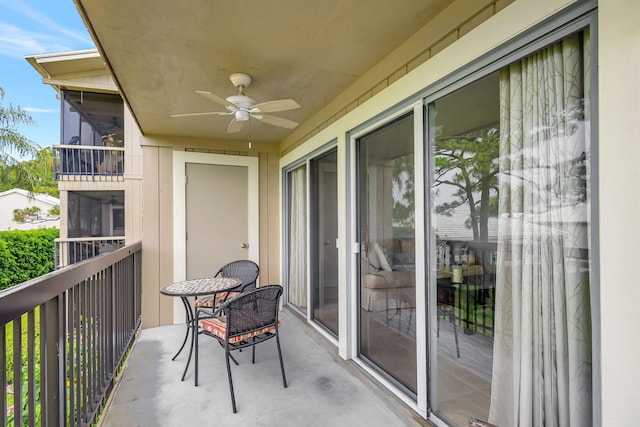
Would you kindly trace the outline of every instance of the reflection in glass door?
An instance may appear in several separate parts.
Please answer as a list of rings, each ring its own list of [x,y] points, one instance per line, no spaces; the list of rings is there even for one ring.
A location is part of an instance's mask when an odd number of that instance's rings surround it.
[[[338,235],[337,198],[337,152],[334,150],[327,154],[310,162],[311,177],[310,201],[311,241],[311,269],[312,303],[313,309],[312,318],[337,336],[338,332],[338,252],[336,246],[336,240]]]
[[[361,357],[407,390],[410,395],[417,392],[416,326],[415,233],[414,148],[414,127],[413,114],[408,114],[358,139],[357,143],[358,183],[358,222],[360,247],[359,320],[359,352]]]
[[[430,409],[440,418],[454,425],[466,425],[470,417],[486,420],[495,425],[592,425],[592,349],[591,320],[590,173],[589,108],[590,56],[589,32],[584,30],[436,99],[429,104],[430,148],[432,159],[431,192],[431,241],[432,256],[430,313],[436,329],[431,341],[438,357],[430,361]]]

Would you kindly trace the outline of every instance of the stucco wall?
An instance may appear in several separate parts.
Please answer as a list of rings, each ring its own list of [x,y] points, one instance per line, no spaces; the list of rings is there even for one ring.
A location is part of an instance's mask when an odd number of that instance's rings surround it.
[[[638,424],[637,406],[640,401],[640,343],[637,332],[640,290],[633,272],[638,260],[640,201],[638,196],[640,147],[640,28],[637,21],[640,16],[640,2],[633,0],[599,1],[599,41],[598,45],[599,65],[598,91],[599,101],[599,150],[597,164],[600,180],[598,189],[599,209],[598,235],[600,240],[600,276],[599,299],[600,303],[602,426],[629,426]]]
[[[30,198],[26,195],[20,192],[14,192],[8,191],[0,194],[0,230],[26,230],[43,228],[60,227],[60,220],[50,220],[39,222],[35,222],[17,223],[13,218],[13,209],[24,209],[30,207],[38,207],[42,216],[46,216],[47,212],[53,207],[59,204],[45,202],[34,198]]]

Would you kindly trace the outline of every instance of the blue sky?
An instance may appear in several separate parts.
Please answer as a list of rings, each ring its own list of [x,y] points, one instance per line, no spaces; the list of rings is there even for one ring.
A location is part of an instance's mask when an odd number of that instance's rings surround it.
[[[30,55],[96,48],[83,23],[72,0],[0,0],[0,86],[5,90],[5,96],[1,104],[5,106],[11,103],[15,106],[19,106],[29,112],[35,122],[35,126],[22,126],[17,129],[29,139],[42,147],[46,147],[60,143],[59,123],[60,119],[60,102],[56,97],[56,92],[51,86],[43,84],[40,74],[23,58]]]

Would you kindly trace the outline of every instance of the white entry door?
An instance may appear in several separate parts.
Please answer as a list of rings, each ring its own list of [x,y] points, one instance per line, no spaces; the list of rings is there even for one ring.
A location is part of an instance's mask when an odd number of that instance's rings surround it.
[[[217,155],[204,153],[174,152],[174,281],[214,275],[223,264],[238,259],[249,259],[259,264],[259,237],[258,226],[259,222],[258,195],[258,159],[254,157]],[[174,320],[179,324],[184,317],[182,305],[175,304],[174,309]]]

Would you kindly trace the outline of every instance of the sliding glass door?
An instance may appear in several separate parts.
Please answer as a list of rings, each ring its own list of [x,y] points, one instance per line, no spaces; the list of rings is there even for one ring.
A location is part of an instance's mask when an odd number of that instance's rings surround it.
[[[338,333],[338,255],[337,245],[338,229],[337,166],[337,151],[335,148],[309,159],[305,163],[286,171],[286,208],[287,214],[286,231],[287,300],[290,305],[337,337]]]
[[[588,30],[575,34],[439,98],[429,104],[431,166],[430,295],[434,295],[428,307],[436,334],[430,340],[437,356],[430,361],[430,407],[440,417],[456,425],[466,425],[471,416],[499,425],[592,425],[591,285],[590,274],[590,184],[591,154],[589,136],[590,43]]]
[[[337,166],[337,152],[335,149],[310,161],[310,234],[311,246],[310,255],[311,263],[312,319],[324,327],[334,336],[338,336],[338,252],[337,247],[338,229]]]
[[[356,143],[358,175],[358,223],[360,247],[359,302],[359,356],[410,394],[417,394],[416,327],[415,229],[414,164],[414,114],[408,114],[359,138]]]

